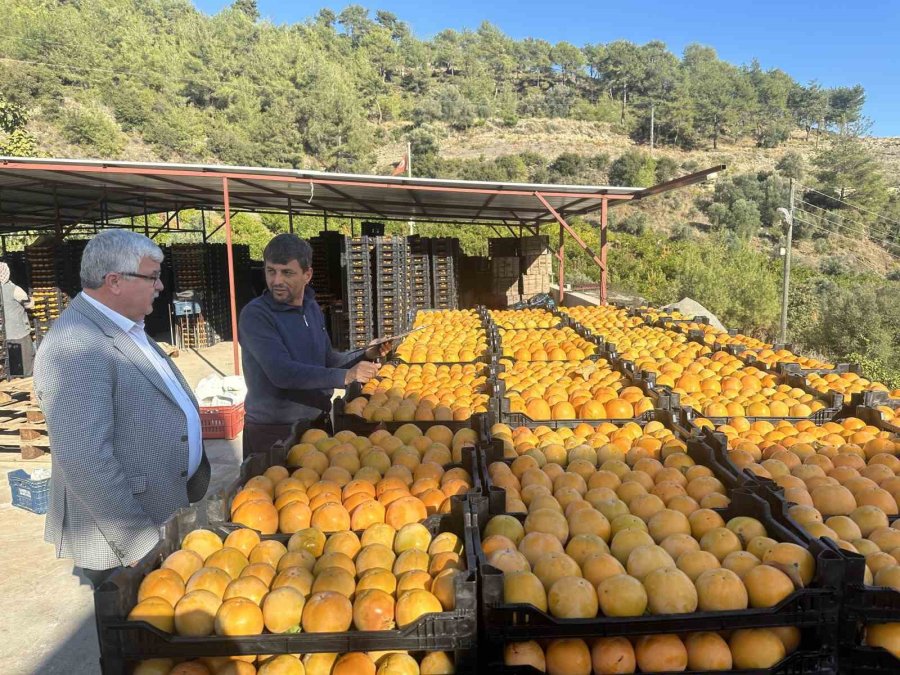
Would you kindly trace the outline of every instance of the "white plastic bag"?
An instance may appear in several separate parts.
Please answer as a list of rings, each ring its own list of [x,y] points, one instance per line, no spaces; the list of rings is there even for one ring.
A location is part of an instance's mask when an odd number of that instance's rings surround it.
[[[205,407],[228,406],[243,402],[246,395],[246,386],[241,376],[230,376],[223,378],[217,375],[211,375],[202,379],[198,384],[194,392],[199,404]]]

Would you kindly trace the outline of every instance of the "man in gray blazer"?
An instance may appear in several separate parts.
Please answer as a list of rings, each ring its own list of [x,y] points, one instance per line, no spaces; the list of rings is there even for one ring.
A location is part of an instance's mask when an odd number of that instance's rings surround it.
[[[150,239],[129,230],[106,230],[90,241],[84,250],[80,273],[83,289],[55,322],[37,350],[34,373],[34,388],[48,425],[52,465],[50,499],[44,538],[55,546],[58,557],[74,558],[75,565],[96,587],[115,567],[137,563],[159,541],[159,526],[178,509],[203,498],[209,483],[211,469],[203,448],[198,405],[181,373],[143,329],[144,317],[152,312],[153,302],[163,287],[159,277],[163,252]]]

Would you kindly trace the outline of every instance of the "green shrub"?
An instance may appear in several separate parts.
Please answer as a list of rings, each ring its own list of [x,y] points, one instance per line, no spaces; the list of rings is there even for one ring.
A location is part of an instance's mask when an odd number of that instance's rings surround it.
[[[118,157],[124,148],[125,138],[115,121],[105,110],[96,105],[84,106],[77,105],[68,108],[63,112],[62,125],[62,131],[67,141],[71,143],[93,151],[101,158],[111,158]]]

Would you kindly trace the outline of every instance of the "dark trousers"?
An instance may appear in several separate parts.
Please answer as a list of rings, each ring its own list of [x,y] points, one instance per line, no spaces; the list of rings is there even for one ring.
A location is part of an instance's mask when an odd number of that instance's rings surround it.
[[[258,424],[245,422],[243,433],[243,459],[248,458],[251,454],[268,452],[275,443],[286,440],[291,434],[292,424]]]
[[[77,577],[78,576],[82,577],[88,581],[95,590],[114,572],[116,568],[105,570],[97,570],[82,568],[76,566],[73,571]]]
[[[334,434],[329,412],[324,412],[319,417],[311,420],[299,420],[292,424],[277,424],[273,425],[267,424],[245,423],[243,433],[243,455],[244,459],[255,453],[268,452],[275,443],[289,440],[294,436],[298,437],[311,427],[325,430],[329,435]]]
[[[30,377],[33,373],[34,354],[35,350],[33,341],[30,335],[20,339],[10,339],[6,341],[10,344],[15,344],[20,346],[22,372],[11,372],[11,376],[17,376]]]

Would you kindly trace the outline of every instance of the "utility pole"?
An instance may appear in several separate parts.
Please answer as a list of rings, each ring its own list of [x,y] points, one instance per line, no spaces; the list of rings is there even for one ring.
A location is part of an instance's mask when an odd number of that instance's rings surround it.
[[[785,222],[787,227],[786,234],[786,244],[784,256],[782,306],[780,328],[780,343],[787,343],[787,319],[791,260],[792,235],[795,205],[794,206],[795,196],[794,178],[790,178],[790,195],[789,210],[782,208],[778,209],[779,214]]]

